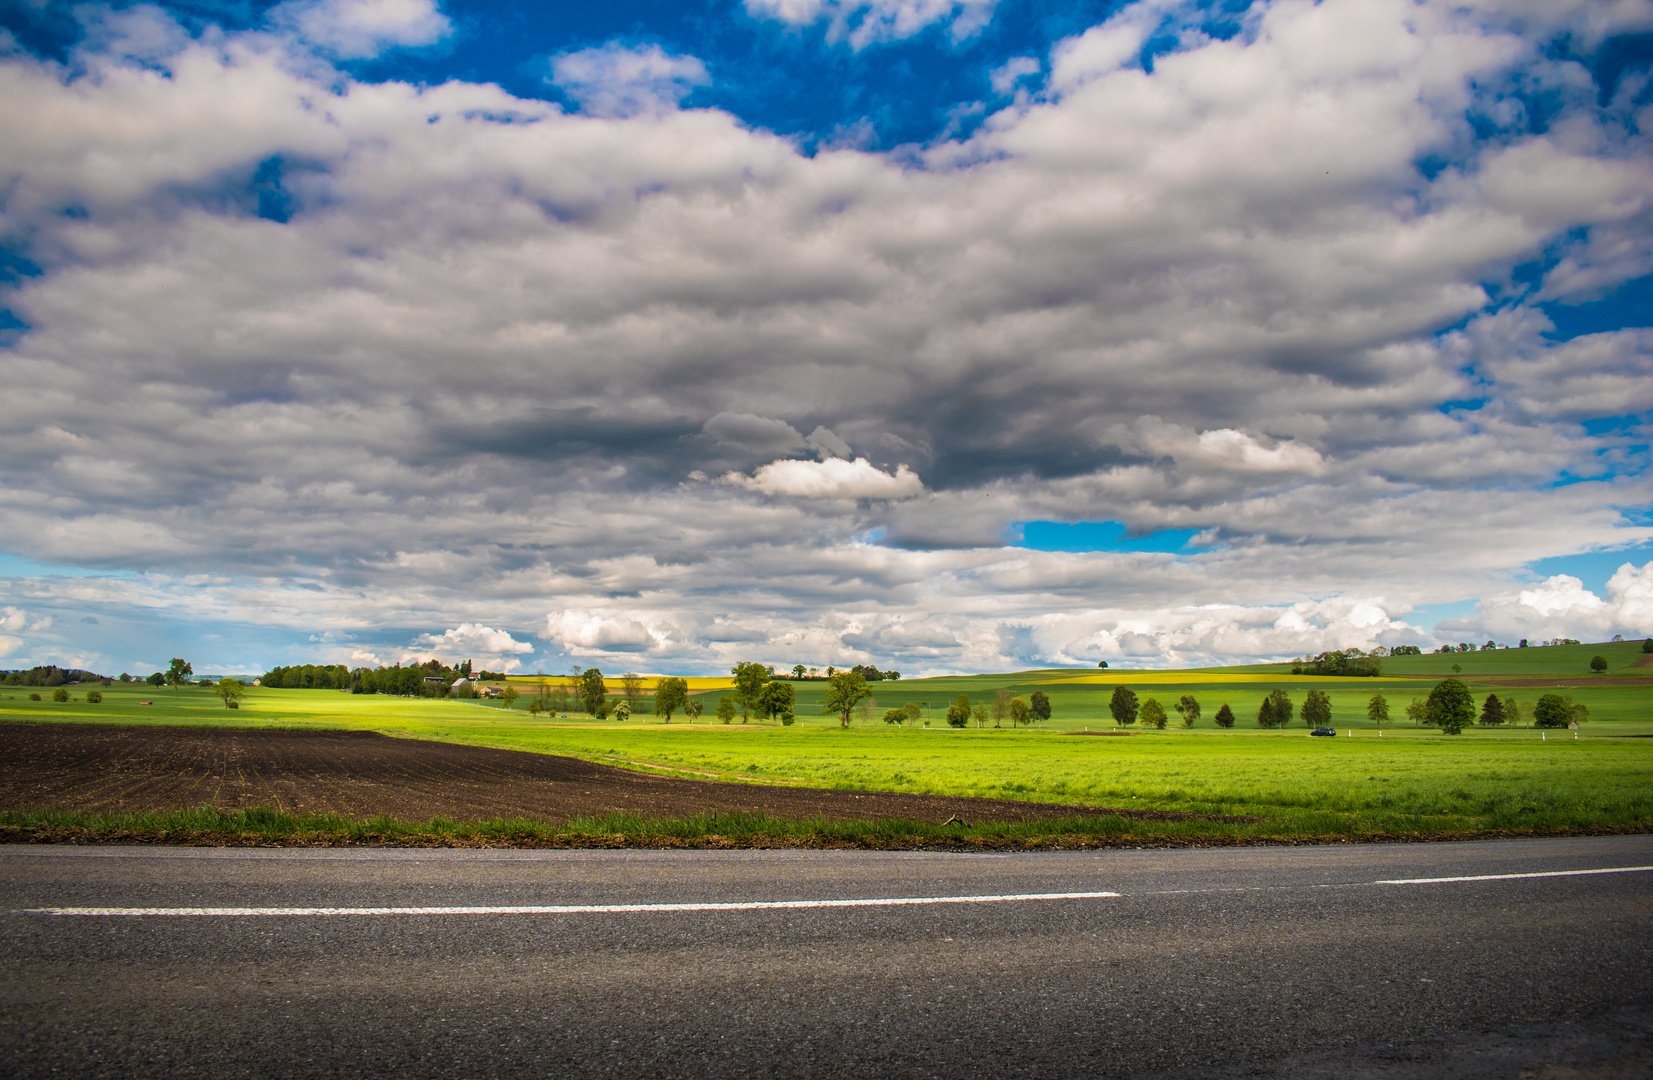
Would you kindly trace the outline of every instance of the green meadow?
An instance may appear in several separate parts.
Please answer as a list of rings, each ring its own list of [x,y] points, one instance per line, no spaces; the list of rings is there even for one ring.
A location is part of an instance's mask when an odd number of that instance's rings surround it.
[[[704,693],[708,713],[696,724],[641,715],[623,724],[525,713],[526,697],[512,711],[490,702],[358,695],[326,690],[250,690],[240,710],[227,710],[207,690],[106,687],[102,704],[86,703],[84,687],[71,687],[70,702],[28,701],[29,687],[0,687],[0,721],[370,729],[392,735],[572,756],[670,775],[840,788],[976,796],[1257,817],[1264,823],[1239,829],[1256,838],[1299,836],[1365,838],[1646,829],[1653,826],[1653,737],[1653,713],[1653,667],[1640,667],[1640,642],[1395,658],[1378,678],[1293,677],[1282,665],[1184,671],[1050,670],[876,683],[876,704],[847,729],[819,710],[822,683],[798,683],[798,724],[706,722],[719,691]],[[1456,662],[1480,701],[1490,691],[1519,700],[1527,717],[1540,694],[1557,691],[1589,707],[1590,719],[1577,731],[1477,727],[1453,737],[1405,720],[1405,704],[1427,692]],[[1051,696],[1054,717],[1041,727],[950,729],[940,717],[959,693],[987,703],[1002,687],[1023,698],[1037,688]],[[1309,687],[1328,691],[1339,738],[1311,738],[1300,721],[1286,729],[1262,730],[1254,725],[1258,703],[1275,687],[1286,689],[1298,707]],[[1116,684],[1171,706],[1184,693],[1198,698],[1203,717],[1190,728],[1172,711],[1167,729],[1117,733],[1106,704]],[[884,709],[919,703],[929,723],[896,728],[881,722]],[[1393,719],[1380,730],[1364,714],[1374,692],[1387,696]],[[1217,730],[1210,718],[1225,701],[1239,717],[1235,729]],[[1511,687],[1478,679],[1543,678],[1546,685]],[[1611,670],[1592,678],[1588,660],[1608,655]],[[1179,825],[1158,832],[1194,836],[1202,827]],[[1210,825],[1204,832],[1234,834],[1236,827]]]

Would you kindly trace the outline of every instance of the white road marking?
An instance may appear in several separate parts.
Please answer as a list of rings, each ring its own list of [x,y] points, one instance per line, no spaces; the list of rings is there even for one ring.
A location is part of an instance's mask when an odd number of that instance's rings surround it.
[[[387,907],[263,907],[253,908],[207,907],[155,908],[67,907],[28,909],[25,914],[99,916],[322,916],[359,915],[479,915],[691,912],[933,905],[942,904],[1114,898],[1122,894],[1108,891],[920,897],[793,900],[783,901],[659,903],[649,904],[500,906]]]
[[[1402,885],[1546,878],[1641,872],[1653,871],[1653,866],[1636,866],[1579,870],[1448,877],[1384,880],[1373,882],[1379,885]]]

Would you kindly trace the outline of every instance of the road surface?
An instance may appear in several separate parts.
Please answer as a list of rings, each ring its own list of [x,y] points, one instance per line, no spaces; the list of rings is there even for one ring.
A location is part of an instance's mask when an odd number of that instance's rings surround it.
[[[1015,854],[808,852],[577,852],[0,847],[4,966],[0,981],[0,1076],[473,1077],[1502,1077],[1508,1080],[1653,1076],[1653,837],[1619,837],[1495,843]]]

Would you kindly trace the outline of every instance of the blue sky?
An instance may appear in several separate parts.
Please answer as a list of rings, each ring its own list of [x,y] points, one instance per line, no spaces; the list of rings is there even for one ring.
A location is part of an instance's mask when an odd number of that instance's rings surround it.
[[[120,672],[182,655],[226,672],[290,662],[390,663],[433,655],[540,671],[578,663],[692,674],[755,658],[783,666],[867,661],[915,672],[1125,662],[1160,665],[1290,656],[1334,647],[1653,633],[1653,486],[1648,473],[1653,383],[1653,3],[1446,1],[715,0],[584,5],[376,0],[104,5],[0,2],[0,368],[29,393],[0,416],[0,668],[55,661]]]

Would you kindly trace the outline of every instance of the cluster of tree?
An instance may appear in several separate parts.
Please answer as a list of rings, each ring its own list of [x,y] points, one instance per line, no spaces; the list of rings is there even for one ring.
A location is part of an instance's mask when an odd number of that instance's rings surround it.
[[[361,667],[350,671],[347,686],[339,688],[347,689],[354,694],[380,694],[425,697],[446,697],[451,686],[460,676],[456,669],[446,667],[439,660],[433,659],[422,664],[382,666],[374,668]]]
[[[1127,687],[1117,685],[1110,696],[1109,709],[1114,720],[1122,726],[1129,726],[1141,721],[1145,726],[1163,730],[1167,725],[1169,715],[1163,704],[1151,697],[1140,701],[1134,691]],[[1196,697],[1185,693],[1171,708],[1180,716],[1184,727],[1193,727],[1202,716],[1202,708]],[[1235,718],[1231,708],[1224,702],[1212,718],[1218,727],[1229,728],[1233,726]]]
[[[91,682],[112,683],[112,679],[84,669],[66,669],[49,665],[3,672],[4,685],[25,686],[56,687],[71,683]]]
[[[1421,655],[1422,651],[1419,646],[1411,645],[1393,646],[1389,651],[1389,656],[1412,656]]]
[[[777,679],[773,668],[754,662],[738,662],[730,669],[735,681],[732,695],[719,701],[718,716],[727,723],[731,721],[737,708],[744,724],[753,714],[763,719],[778,719],[785,727],[795,723],[796,689],[788,683]],[[834,671],[828,682],[854,676],[865,687],[867,679],[859,672],[838,672]],[[860,697],[871,696],[869,690]],[[728,702],[728,711],[723,705]]]
[[[792,667],[790,676],[793,681],[816,681],[829,680],[840,673],[840,668],[830,665],[824,669],[797,664]],[[853,665],[848,671],[860,674],[866,682],[895,681],[901,679],[901,672],[894,670],[881,670],[872,665]],[[770,668],[771,678],[784,677],[775,675],[773,668]]]
[[[267,688],[290,689],[328,689],[339,690],[350,689],[352,684],[352,673],[348,665],[307,665],[279,666],[273,667],[259,678],[260,685]]]
[[[1579,645],[1583,643],[1580,639],[1565,638],[1554,638],[1547,641],[1541,641],[1530,643],[1528,639],[1521,639],[1517,647],[1521,648],[1568,645]],[[1653,651],[1645,649],[1643,651]]]
[[[1358,676],[1374,677],[1381,674],[1381,661],[1376,655],[1365,655],[1359,648],[1324,652],[1293,665],[1292,670],[1293,675]]]
[[[1494,650],[1500,647],[1493,640],[1489,640],[1479,647],[1469,643],[1461,642],[1455,646],[1450,644],[1442,645],[1435,650],[1435,654],[1465,653],[1475,651],[1485,651]],[[1526,643],[1523,639],[1521,647],[1525,647]]]

